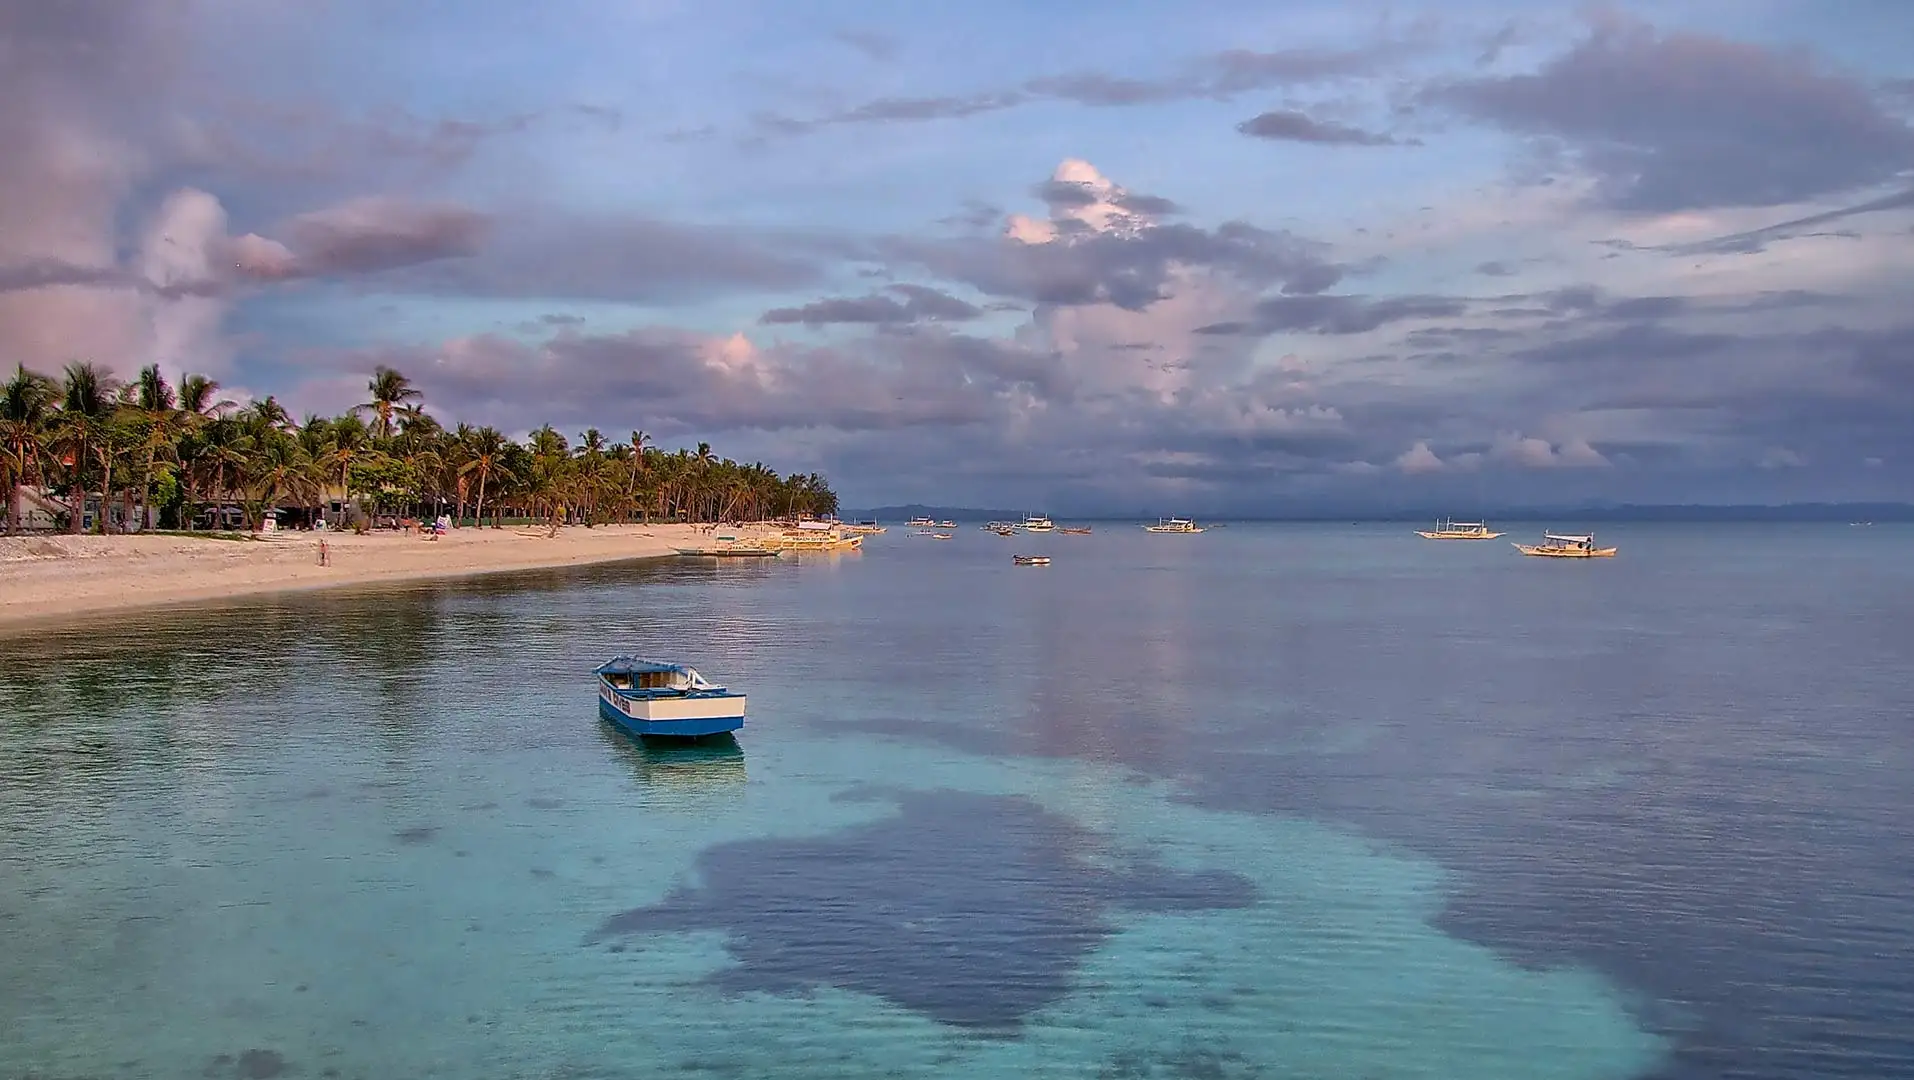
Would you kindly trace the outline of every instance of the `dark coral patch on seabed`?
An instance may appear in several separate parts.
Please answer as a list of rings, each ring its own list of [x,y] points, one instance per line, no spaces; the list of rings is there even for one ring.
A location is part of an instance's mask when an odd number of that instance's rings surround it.
[[[612,916],[594,936],[723,929],[737,965],[710,977],[723,990],[798,993],[825,986],[872,994],[941,1022],[974,1030],[1014,1032],[1031,1013],[1064,997],[1083,958],[1114,930],[1106,913],[1214,910],[1248,907],[1257,899],[1251,881],[1229,872],[1179,873],[1142,858],[1113,867],[1105,838],[1024,798],[939,791],[894,793],[898,815],[818,838],[744,840],[711,848],[698,858],[700,886],[680,886],[657,904]]]

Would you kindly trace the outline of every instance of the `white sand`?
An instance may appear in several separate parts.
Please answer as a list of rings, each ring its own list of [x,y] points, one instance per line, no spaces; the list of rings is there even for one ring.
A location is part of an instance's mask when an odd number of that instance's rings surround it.
[[[290,532],[268,539],[242,541],[180,536],[46,536],[0,537],[0,628],[124,609],[194,602],[273,592],[578,565],[674,555],[674,549],[709,542],[699,526],[688,525],[564,527],[552,538],[542,528],[456,529],[434,542],[410,533],[353,534]],[[323,537],[330,549],[331,566],[319,566],[319,543]]]

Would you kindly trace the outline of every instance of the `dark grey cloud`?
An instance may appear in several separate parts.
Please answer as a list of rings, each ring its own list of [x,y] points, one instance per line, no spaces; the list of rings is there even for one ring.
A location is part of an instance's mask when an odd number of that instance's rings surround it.
[[[880,244],[886,257],[920,266],[994,296],[1016,298],[1035,303],[1069,305],[1108,303],[1130,310],[1141,310],[1163,298],[1175,265],[1213,269],[1255,286],[1280,286],[1290,292],[1319,292],[1338,282],[1342,272],[1325,258],[1325,246],[1284,232],[1266,230],[1240,222],[1228,222],[1212,230],[1180,223],[1138,223],[1127,229],[1099,232],[1079,231],[1046,243],[1025,243],[1003,237],[933,241],[895,237]]]
[[[899,284],[888,287],[896,296],[874,293],[862,297],[830,298],[797,307],[778,308],[767,311],[758,320],[764,325],[799,324],[815,327],[831,324],[898,324],[925,321],[962,321],[980,316],[981,309],[941,291],[918,285]]]
[[[1490,276],[1509,276],[1515,272],[1513,268],[1505,262],[1498,260],[1484,261],[1476,267],[1478,273]]]
[[[1325,295],[1271,296],[1257,302],[1252,319],[1213,324],[1199,328],[1197,333],[1230,336],[1255,336],[1290,331],[1337,335],[1364,333],[1388,324],[1408,320],[1453,317],[1468,309],[1464,301],[1447,297],[1414,295],[1376,298],[1348,295]]]
[[[282,229],[289,245],[250,236],[233,242],[236,267],[243,273],[256,279],[274,280],[360,275],[479,254],[492,228],[491,216],[457,205],[377,198],[361,200],[294,218]]]
[[[1837,234],[1802,232],[1814,227],[1858,216],[1903,209],[1914,208],[1914,187],[1851,206],[1794,219],[1758,229],[1721,237],[1699,243],[1671,246],[1663,250],[1683,255],[1706,253],[1753,253],[1765,250],[1767,244],[1780,240],[1812,236]]]
[[[1290,110],[1271,110],[1238,124],[1236,129],[1244,135],[1268,140],[1301,142],[1325,145],[1378,146],[1398,145],[1398,141],[1392,137],[1329,121],[1316,120],[1301,112]]]
[[[870,30],[848,29],[839,31],[832,36],[840,42],[874,61],[887,62],[895,59],[901,51],[901,43],[893,36]]]
[[[1863,83],[1822,69],[1803,53],[1786,53],[1698,33],[1660,31],[1613,14],[1598,16],[1585,40],[1532,74],[1458,80],[1429,90],[1425,98],[1499,125],[1518,134],[1558,139],[1597,181],[1600,200],[1619,209],[1656,212],[1708,207],[1778,205],[1886,181],[1914,163],[1914,129],[1889,113]]]
[[[595,218],[524,211],[495,211],[485,247],[474,256],[413,267],[387,276],[380,284],[392,290],[479,297],[664,301],[736,291],[797,288],[823,279],[820,258],[805,249],[810,240],[634,217]]]
[[[1190,60],[1174,73],[1156,78],[1136,78],[1091,71],[1036,77],[1015,86],[964,94],[880,98],[837,112],[805,119],[767,112],[754,118],[759,134],[796,136],[838,126],[880,123],[911,123],[962,118],[1045,102],[1063,102],[1098,108],[1129,107],[1203,98],[1227,100],[1245,93],[1280,87],[1314,85],[1373,76],[1399,60],[1427,47],[1433,39],[1433,24],[1423,20],[1397,34],[1381,36],[1369,44],[1348,49],[1225,50]]]

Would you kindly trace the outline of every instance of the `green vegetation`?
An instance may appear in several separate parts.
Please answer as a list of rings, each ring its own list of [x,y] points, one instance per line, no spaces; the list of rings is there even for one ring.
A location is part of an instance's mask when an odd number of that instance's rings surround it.
[[[339,417],[310,416],[297,423],[271,395],[242,408],[221,397],[218,382],[188,374],[176,391],[153,365],[122,386],[91,363],[73,363],[58,380],[20,367],[0,388],[0,490],[8,495],[5,529],[19,532],[23,504],[56,515],[70,534],[82,531],[81,506],[118,507],[118,521],[138,520],[137,506],[153,506],[164,529],[228,531],[220,511],[236,511],[250,530],[273,508],[304,510],[315,516],[331,502],[354,506],[353,524],[364,528],[370,515],[429,517],[442,511],[495,527],[508,520],[594,524],[639,520],[731,521],[837,512],[837,497],[817,473],[780,476],[761,464],[744,465],[714,456],[708,444],[666,453],[639,430],[626,442],[611,443],[595,428],[571,442],[547,424],[520,444],[491,427],[445,427],[423,411],[420,391],[401,373],[381,366],[368,384],[369,401]],[[98,513],[92,528],[105,533],[111,513]]]

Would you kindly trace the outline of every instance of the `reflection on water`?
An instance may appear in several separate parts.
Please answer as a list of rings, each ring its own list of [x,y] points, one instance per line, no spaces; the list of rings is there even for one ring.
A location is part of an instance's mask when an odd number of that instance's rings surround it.
[[[725,788],[746,783],[745,753],[733,733],[723,733],[698,740],[676,743],[636,738],[608,722],[601,721],[601,730],[614,755],[630,763],[638,777],[648,786],[695,791]]]
[[[0,642],[0,1076],[746,1076],[887,1077],[1344,1075],[1530,1077],[1890,1075],[1914,1070],[1914,813],[1909,564],[1883,556],[1894,530],[1748,531],[1713,544],[1673,529],[1626,536],[1628,561],[1572,570],[1344,527],[1080,537],[1048,575],[1015,572],[987,533],[932,545],[878,537],[861,555],[605,566],[114,618]],[[752,723],[734,738],[682,747],[644,745],[598,717],[592,666],[618,652],[682,659],[752,695]]]

